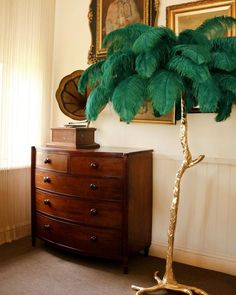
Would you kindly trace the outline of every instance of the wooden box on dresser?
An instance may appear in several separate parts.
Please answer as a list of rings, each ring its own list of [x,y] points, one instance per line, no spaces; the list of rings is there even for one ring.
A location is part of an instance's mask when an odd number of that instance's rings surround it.
[[[32,242],[34,246],[37,237],[51,244],[86,255],[113,259],[123,261],[124,272],[128,272],[128,257],[142,250],[147,254],[151,243],[152,208],[152,150],[142,150],[115,148],[101,148],[93,150],[43,147],[39,148],[32,147]]]

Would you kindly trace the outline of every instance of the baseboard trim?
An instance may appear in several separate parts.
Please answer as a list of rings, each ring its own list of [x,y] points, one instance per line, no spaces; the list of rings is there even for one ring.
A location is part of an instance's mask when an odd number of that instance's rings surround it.
[[[202,253],[198,253],[190,250],[175,248],[174,253],[174,261],[194,266],[212,270],[236,276],[236,260],[225,257],[220,257],[209,254]],[[149,255],[155,257],[166,258],[167,245],[155,243],[151,244]]]
[[[23,225],[18,225],[10,228],[0,229],[0,245],[11,242],[30,235],[31,231],[31,225],[29,224],[21,224]]]

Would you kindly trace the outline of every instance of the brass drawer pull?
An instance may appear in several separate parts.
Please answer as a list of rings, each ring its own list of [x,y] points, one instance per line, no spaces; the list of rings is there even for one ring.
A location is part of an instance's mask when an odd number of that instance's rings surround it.
[[[91,236],[90,239],[90,241],[95,242],[97,241],[97,237],[95,236]]]
[[[91,191],[92,190],[97,190],[98,188],[98,186],[97,185],[92,183],[93,184],[90,184]]]
[[[44,201],[43,201],[45,205],[51,205],[51,203],[49,199],[44,199]]]
[[[94,216],[94,215],[98,215],[96,214],[98,213],[96,208],[92,208],[91,210],[90,208],[90,214]]]
[[[91,162],[90,167],[94,169],[97,169],[99,165],[95,162]]]
[[[46,231],[50,231],[51,227],[50,224],[44,224],[44,230]]]
[[[50,183],[51,181],[51,180],[48,176],[44,176],[46,177],[43,177],[43,182],[46,183]]]
[[[50,164],[51,162],[52,161],[48,158],[45,158],[44,160],[44,164]]]

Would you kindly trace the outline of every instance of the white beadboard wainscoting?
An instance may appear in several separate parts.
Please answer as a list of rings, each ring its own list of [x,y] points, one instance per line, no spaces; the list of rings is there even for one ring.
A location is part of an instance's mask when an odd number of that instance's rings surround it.
[[[0,170],[0,245],[10,241],[16,240],[22,237],[30,235],[31,231],[31,215],[30,210],[31,210],[30,187],[30,168],[22,168],[18,169],[14,169]]]
[[[211,158],[205,158],[201,163],[187,170],[183,177],[181,188],[180,199],[175,241],[174,261],[180,262],[210,269],[236,275],[236,160]],[[174,182],[174,178],[182,158],[160,155],[154,153],[154,167],[153,226],[152,243],[150,251],[150,255],[165,258],[167,243],[167,235],[169,220],[169,211],[172,198],[172,193]]]
[[[210,158],[206,158],[199,164],[187,170],[183,178],[181,189],[180,201],[175,240],[174,262],[175,261],[236,275],[236,160]],[[30,235],[30,168],[0,170],[0,244],[8,242]],[[154,154],[153,199],[153,224],[152,243],[150,251],[150,255],[165,258],[167,243],[167,233],[169,221],[169,211],[172,198],[172,193],[175,174],[181,162],[181,158],[167,155],[161,155],[155,152]]]

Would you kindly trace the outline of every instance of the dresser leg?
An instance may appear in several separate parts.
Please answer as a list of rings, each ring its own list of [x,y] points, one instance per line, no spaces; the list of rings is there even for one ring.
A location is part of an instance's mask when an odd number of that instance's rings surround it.
[[[123,260],[123,272],[124,274],[128,274],[128,259],[126,256]]]
[[[123,266],[123,272],[124,274],[128,274],[128,266],[126,265],[127,266]]]
[[[146,258],[149,254],[149,246],[146,246],[144,249],[144,255]]]
[[[32,237],[32,247],[35,247],[36,245],[36,237]]]

